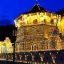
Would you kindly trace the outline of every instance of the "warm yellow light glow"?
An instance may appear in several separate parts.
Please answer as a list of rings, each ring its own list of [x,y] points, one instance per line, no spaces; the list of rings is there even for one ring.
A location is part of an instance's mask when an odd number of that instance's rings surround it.
[[[56,17],[56,15],[53,16],[53,13],[51,16],[53,17],[49,17],[47,13],[46,12],[44,13],[40,12],[42,13],[38,12],[36,13],[34,13],[22,15],[21,19],[17,19],[15,22],[16,26],[19,27],[22,25],[26,25],[29,24],[29,25],[34,23],[34,19],[35,21],[37,18],[37,23],[40,24],[42,24],[44,21],[45,19],[47,24],[48,23],[49,24],[51,19],[55,19]],[[56,20],[54,20],[54,23],[56,23]]]
[[[63,35],[64,35],[64,16],[61,21],[61,27],[60,28]]]
[[[62,21],[58,22],[57,26],[58,26],[59,31],[61,34],[61,22]]]
[[[9,38],[7,36],[6,39],[4,41],[0,41],[0,53],[2,53],[2,47],[4,43],[7,49],[7,53],[12,53],[13,51],[13,47],[11,42]]]
[[[2,45],[3,45],[2,41],[0,41],[0,54],[2,52],[1,49],[2,49]]]
[[[57,41],[56,46],[57,44],[56,48],[57,50],[61,50],[62,48],[61,42],[62,44],[62,42],[59,36],[58,34],[56,39]]]
[[[43,13],[44,12],[30,13],[30,14],[24,14],[24,15],[21,15],[21,17],[15,20],[14,22],[15,22],[15,25],[16,27],[20,28],[21,26],[23,26],[23,25],[43,24],[44,23],[44,19],[46,21],[46,24],[48,24],[51,25],[51,18],[53,21],[54,24],[53,25],[56,26],[57,23],[57,25],[60,33],[63,33],[64,34],[64,16],[61,21],[61,16],[60,15],[52,14],[51,12],[50,15],[48,16],[48,12]],[[34,20],[36,23],[34,23]],[[36,21],[35,20],[36,20]]]
[[[47,23],[49,24],[51,19],[49,16],[44,15],[44,19],[45,18]]]

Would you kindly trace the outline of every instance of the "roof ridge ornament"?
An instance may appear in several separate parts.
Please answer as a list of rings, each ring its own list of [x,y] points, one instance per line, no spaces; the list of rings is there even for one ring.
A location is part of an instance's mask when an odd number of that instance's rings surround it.
[[[37,5],[39,10],[40,10],[39,3],[38,5],[38,0],[36,0],[36,5]]]
[[[39,0],[35,0],[37,1]]]

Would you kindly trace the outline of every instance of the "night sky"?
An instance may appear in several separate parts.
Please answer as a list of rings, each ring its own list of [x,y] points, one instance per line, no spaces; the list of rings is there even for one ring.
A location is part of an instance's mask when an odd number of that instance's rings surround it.
[[[5,25],[14,24],[14,22],[13,22],[15,18],[16,18],[23,13],[29,11],[36,3],[36,1],[34,0],[0,0],[0,27],[1,25]],[[38,0],[38,4],[39,4],[48,11],[51,12],[55,12],[59,10],[64,8],[64,0]]]

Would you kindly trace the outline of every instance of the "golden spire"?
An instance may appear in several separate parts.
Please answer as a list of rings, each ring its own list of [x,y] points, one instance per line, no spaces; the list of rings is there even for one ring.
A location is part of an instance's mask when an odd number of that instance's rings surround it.
[[[40,7],[38,5],[38,0],[36,0],[36,6],[37,4],[39,11],[40,9]]]

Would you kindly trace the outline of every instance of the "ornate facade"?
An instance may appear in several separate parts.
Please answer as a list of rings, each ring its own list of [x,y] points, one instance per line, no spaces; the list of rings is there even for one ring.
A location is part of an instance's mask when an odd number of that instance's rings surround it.
[[[54,31],[55,29],[57,30],[55,26],[47,25],[46,24],[38,24],[38,25],[23,26],[19,28],[17,33],[17,41],[16,42],[17,44],[16,45],[17,47],[16,48],[18,48],[16,50],[18,49],[18,51],[44,51],[44,50],[61,50],[62,49],[61,44],[62,43],[60,37],[59,37],[58,33],[55,32],[56,34],[54,34]],[[18,46],[17,45],[18,45]]]
[[[16,50],[17,52],[21,51],[19,52],[26,51],[42,51],[47,50],[45,51],[50,50],[61,50],[63,48],[62,45],[62,41],[59,36],[59,31],[57,23],[58,24],[59,21],[60,23],[61,17],[62,16],[54,14],[46,12],[34,12],[36,13],[32,13],[24,14],[19,17],[15,20],[15,24],[17,28],[17,32],[16,45]]]

